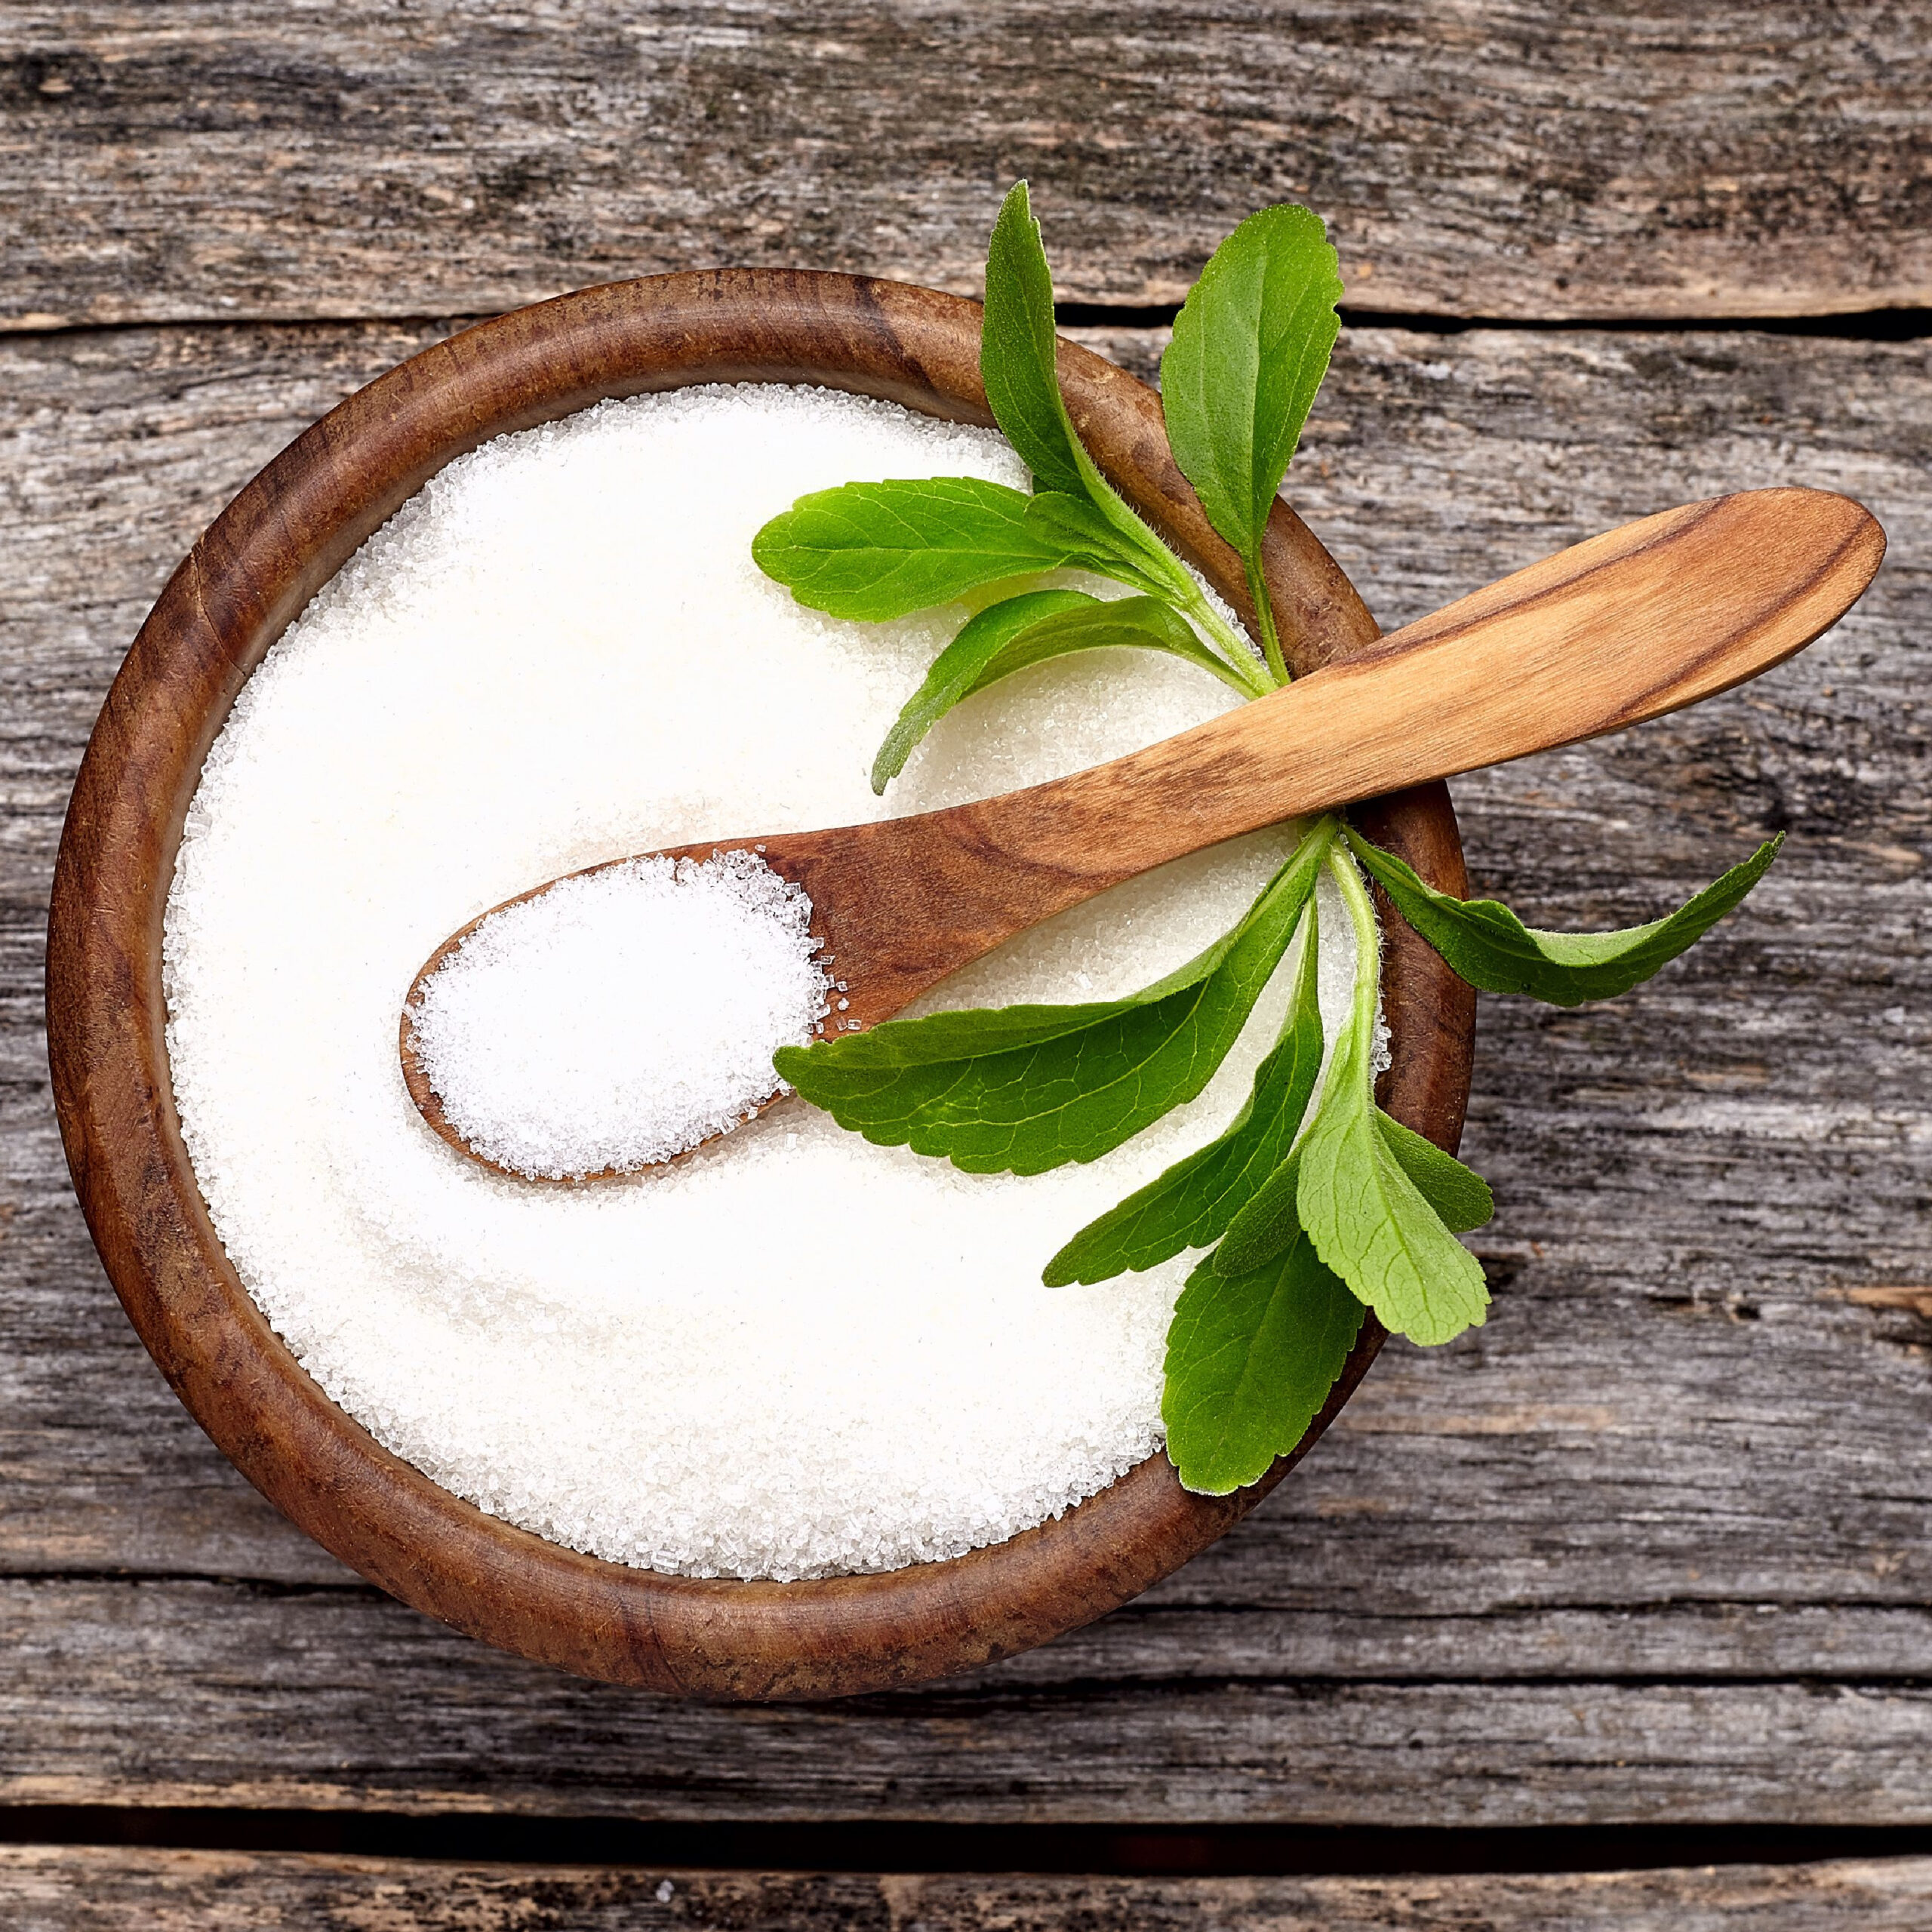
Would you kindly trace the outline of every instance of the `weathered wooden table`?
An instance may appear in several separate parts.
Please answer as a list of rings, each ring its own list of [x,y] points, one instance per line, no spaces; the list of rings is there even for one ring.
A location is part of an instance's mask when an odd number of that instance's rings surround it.
[[[0,1920],[37,1926],[1023,1925],[1901,1927],[1932,1915],[1932,1264],[1926,678],[1932,604],[1932,8],[1924,2],[1382,5],[1369,0],[905,0],[904,5],[192,0],[167,7],[10,2],[0,11]],[[366,1587],[281,1521],[199,1435],[145,1357],[104,1283],[69,1190],[50,1109],[39,1011],[44,903],[67,787],[110,675],[168,571],[232,490],[346,391],[465,318],[601,278],[728,260],[858,268],[971,291],[998,191],[1029,175],[1078,334],[1151,372],[1173,304],[1215,240],[1254,205],[1304,197],[1332,219],[1355,306],[1290,492],[1391,625],[1592,530],[1699,494],[1789,481],[1849,490],[1884,519],[1891,558],[1863,605],[1801,660],[1696,712],[1457,786],[1474,876],[1553,924],[1635,921],[1786,828],[1787,851],[1746,913],[1636,995],[1576,1014],[1485,1001],[1468,1152],[1503,1203],[1478,1242],[1497,1297],[1489,1326],[1434,1354],[1395,1345],[1306,1468],[1221,1546],[1108,1621],[979,1678],[839,1706],[700,1709],[571,1681],[461,1640]]]

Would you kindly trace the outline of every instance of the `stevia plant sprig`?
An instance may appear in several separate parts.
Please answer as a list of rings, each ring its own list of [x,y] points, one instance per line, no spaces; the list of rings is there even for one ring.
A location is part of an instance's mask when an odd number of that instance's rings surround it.
[[[1579,935],[1532,930],[1497,901],[1454,900],[1334,815],[1312,826],[1241,921],[1195,961],[1125,1000],[941,1013],[779,1052],[780,1075],[851,1130],[975,1171],[1034,1174],[1106,1154],[1204,1090],[1284,961],[1292,980],[1285,1021],[1226,1131],[1074,1235],[1044,1266],[1048,1285],[1097,1282],[1198,1251],[1169,1327],[1162,1408],[1169,1451],[1186,1487],[1219,1494],[1256,1481],[1320,1413],[1371,1308],[1389,1330],[1435,1345],[1484,1321],[1488,1297],[1481,1263],[1457,1238],[1489,1220],[1494,1201],[1480,1176],[1381,1110],[1374,1097],[1382,949],[1364,870],[1403,918],[1471,986],[1570,1006],[1626,992],[1679,955],[1748,894],[1777,852],[1774,838],[1672,914],[1626,931]],[[1113,490],[1082,445],[1058,389],[1051,277],[1023,183],[1006,198],[989,248],[981,369],[995,418],[1032,473],[1033,494],[958,478],[854,484],[805,497],[758,533],[754,556],[802,601],[834,615],[880,620],[996,589],[942,653],[881,746],[871,777],[881,792],[950,708],[1020,669],[1089,648],[1163,650],[1257,697],[1289,677],[1261,558],[1266,525],[1336,342],[1341,281],[1321,221],[1303,208],[1273,207],[1250,217],[1217,250],[1179,316],[1162,369],[1169,440],[1213,527],[1239,554],[1255,612],[1259,648],[1232,630],[1184,565]],[[1349,1011],[1327,1057],[1316,992],[1318,878],[1327,873],[1353,927],[1356,963]],[[1038,585],[1041,574],[1069,566],[1100,575],[1128,592],[1110,600]]]
[[[1066,592],[1001,595],[967,624],[904,708],[874,762],[872,788],[881,794],[922,737],[956,703],[1019,670],[1052,657],[1106,647],[1152,649],[1187,657],[1247,697],[1262,695],[1284,678],[1214,606],[1192,572],[1109,485],[1078,438],[1059,387],[1050,271],[1023,182],[1008,195],[989,244],[981,357],[983,379],[997,423],[1030,471],[1032,494],[976,478],[894,479],[855,483],[808,495],[764,527],[753,540],[754,560],[808,607],[841,617],[881,621],[1069,567],[1109,580],[1134,593],[1083,614]]]

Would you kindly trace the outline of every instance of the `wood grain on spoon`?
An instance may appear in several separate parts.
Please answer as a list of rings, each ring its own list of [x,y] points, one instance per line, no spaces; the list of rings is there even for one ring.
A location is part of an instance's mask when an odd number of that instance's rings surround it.
[[[668,850],[691,858],[755,845],[775,871],[804,886],[849,1003],[843,1019],[867,1027],[891,1017],[940,980],[1029,927],[1155,866],[1264,826],[1600,735],[1681,708],[1749,678],[1789,657],[1835,623],[1865,590],[1884,553],[1881,526],[1858,503],[1834,493],[1786,488],[1736,494],[1681,506],[1598,536],[1504,578],[1271,695],[1120,759],[1050,783],[942,811],[842,828],[712,840]],[[423,984],[481,920],[454,934],[425,962],[406,998],[399,1037],[404,1074],[414,1103],[438,1134],[474,1159],[417,1063],[409,1014]]]

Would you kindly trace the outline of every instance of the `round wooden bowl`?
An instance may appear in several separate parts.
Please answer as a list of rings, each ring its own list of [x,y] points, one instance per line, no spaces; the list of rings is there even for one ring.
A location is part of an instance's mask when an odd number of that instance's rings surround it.
[[[1179,1567],[1244,1515],[1310,1446],[1361,1378],[1383,1338],[1372,1317],[1322,1417],[1257,1485],[1223,1499],[1189,1495],[1158,1455],[1059,1519],[957,1559],[879,1574],[789,1583],[674,1578],[576,1553],[485,1515],[385,1450],[310,1380],[246,1294],[211,1225],[180,1136],[164,1039],[162,918],[185,813],[208,750],[246,677],[309,599],[371,532],[442,465],[485,441],[617,396],[718,380],[810,383],[891,398],[936,417],[989,423],[977,369],[978,306],[921,288],[840,275],[729,270],[655,278],[581,291],[471,328],[393,369],[309,428],[241,491],[175,572],[129,652],[97,722],[72,796],[54,885],[48,957],[48,1027],[56,1103],[74,1183],[106,1271],[140,1335],[192,1415],[260,1491],[337,1557],[407,1603],[485,1641],[587,1676],[668,1692],[744,1699],[819,1697],[875,1690],[965,1670],[1022,1651],[1106,1613]],[[1061,379],[1080,430],[1116,485],[1240,608],[1241,574],[1171,460],[1155,392],[1095,355],[1064,346]],[[1473,998],[1404,926],[1390,924],[1386,989],[1394,1054],[1383,1099],[1404,1122],[1453,1150],[1467,1095]],[[1284,506],[1275,512],[1268,571],[1303,667],[1372,641],[1377,628],[1344,574]],[[1434,786],[1364,809],[1373,833],[1444,890],[1465,887],[1457,827],[1446,790]]]

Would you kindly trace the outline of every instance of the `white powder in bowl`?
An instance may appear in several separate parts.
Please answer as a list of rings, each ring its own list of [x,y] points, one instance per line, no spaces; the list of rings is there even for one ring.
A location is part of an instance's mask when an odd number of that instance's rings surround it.
[[[1045,1289],[1038,1271],[1069,1234],[1226,1124],[1280,1021],[1283,977],[1204,1095],[1105,1158],[1032,1179],[979,1175],[863,1141],[795,1100],[667,1168],[577,1187],[539,1186],[491,1173],[438,1140],[409,1102],[395,1047],[401,998],[434,947],[487,909],[550,877],[666,846],[844,823],[949,804],[1058,776],[1170,734],[1238,701],[1199,671],[1158,654],[1108,651],[1037,668],[968,701],[938,726],[884,801],[866,782],[877,744],[961,613],[874,626],[831,622],[802,610],[750,561],[752,534],[801,493],[860,478],[961,473],[1022,485],[1020,463],[998,437],[841,394],[746,386],[615,402],[480,448],[434,478],[327,586],[250,678],[208,758],[186,824],[165,931],[171,1067],[185,1136],[216,1226],[248,1289],[320,1386],[395,1452],[481,1507],[565,1545],[669,1572],[786,1578],[897,1567],[998,1540],[1099,1489],[1158,1447],[1164,1332],[1189,1259],[1097,1286]],[[1236,920],[1288,847],[1269,833],[1168,867],[1038,928],[943,985],[926,1006],[1106,998],[1145,985],[1195,954]],[[1352,942],[1332,894],[1324,900],[1322,992],[1331,1026],[1346,1006]]]
[[[566,880],[486,918],[428,978],[410,1011],[415,1053],[451,1127],[480,1155],[520,1174],[560,1180],[662,1162],[742,1124],[780,1088],[772,1057],[782,1045],[808,1043],[828,1010],[829,976],[817,959],[808,896],[742,850],[701,861],[648,857]]]

